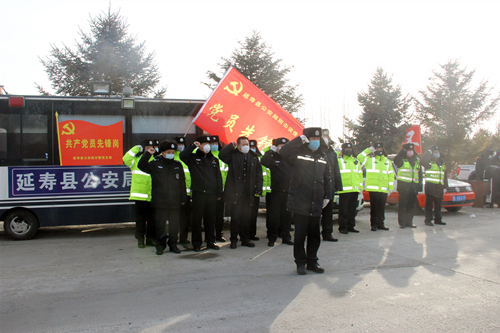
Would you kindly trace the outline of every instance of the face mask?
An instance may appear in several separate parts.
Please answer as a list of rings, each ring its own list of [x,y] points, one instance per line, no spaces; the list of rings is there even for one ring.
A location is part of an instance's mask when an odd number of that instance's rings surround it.
[[[352,156],[352,151],[350,150],[346,151],[343,153],[343,155],[348,156]]]
[[[218,151],[218,146],[216,143],[215,145],[211,145],[210,148],[212,152]]]
[[[177,147],[178,151],[182,152],[184,150],[185,146],[183,145],[178,145],[178,149]]]
[[[330,144],[329,143],[328,137],[327,139],[326,137],[324,138],[323,139],[326,145]]]
[[[383,155],[383,151],[376,151],[375,154],[377,156],[382,156]]]
[[[211,149],[210,145],[204,145],[203,148],[203,152],[207,154],[208,153],[209,153]]]
[[[433,157],[437,159],[438,158],[440,157],[440,153],[438,152],[439,153],[435,153],[434,152]]]
[[[256,149],[254,148],[249,149],[254,152],[255,153],[256,153]]]
[[[157,148],[159,147],[155,148],[155,150],[158,154],[159,152],[159,148]]]
[[[165,158],[171,160],[169,159],[174,159],[175,154],[165,154]]]
[[[309,144],[309,148],[313,150],[317,150],[318,149],[320,145],[320,141],[318,140],[311,140]]]
[[[407,151],[407,155],[408,157],[412,157],[414,154],[414,152],[412,151]]]
[[[250,149],[249,146],[242,146],[241,148],[241,152],[245,154],[246,154],[248,153]]]

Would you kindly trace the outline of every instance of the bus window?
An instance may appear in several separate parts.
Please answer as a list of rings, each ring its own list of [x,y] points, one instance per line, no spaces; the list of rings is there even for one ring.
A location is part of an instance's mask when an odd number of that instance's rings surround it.
[[[176,136],[184,136],[185,132],[191,125],[193,117],[173,116],[141,116],[137,115],[132,117],[132,142],[137,143],[144,139],[153,139],[157,138],[161,141],[168,139],[172,139]],[[196,133],[196,127],[192,125],[187,135],[194,137]],[[167,138],[167,133],[169,133]]]
[[[17,165],[21,164],[21,150],[19,149],[20,145],[20,116],[17,114],[0,114],[0,165]]]
[[[48,123],[48,116],[45,114],[27,114],[22,116],[22,154],[23,164],[28,165],[47,164],[49,160],[49,146]]]

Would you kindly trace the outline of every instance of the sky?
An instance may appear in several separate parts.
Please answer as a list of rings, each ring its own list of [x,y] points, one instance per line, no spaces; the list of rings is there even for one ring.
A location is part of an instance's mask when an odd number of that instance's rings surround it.
[[[298,92],[304,96],[304,106],[297,117],[307,118],[306,126],[318,126],[329,128],[333,139],[342,135],[342,115],[357,119],[361,111],[356,94],[366,91],[377,67],[382,67],[392,78],[394,85],[400,85],[404,94],[420,97],[418,91],[426,88],[433,71],[439,70],[439,65],[457,58],[463,67],[475,71],[475,86],[485,79],[498,95],[500,91],[500,47],[498,43],[500,1],[377,1],[261,0],[245,1],[185,0],[181,1],[73,0],[58,1],[40,0],[0,0],[0,83],[9,94],[38,95],[35,82],[52,92],[50,82],[39,59],[49,56],[52,44],[59,47],[66,45],[74,49],[79,29],[89,33],[88,19],[108,10],[110,5],[113,12],[119,10],[129,25],[129,33],[144,41],[148,52],[154,51],[162,77],[160,85],[167,86],[166,98],[179,99],[207,99],[211,92],[202,82],[207,82],[206,72],[210,70],[222,74],[219,65],[222,57],[228,58],[244,39],[257,30],[285,66],[294,66],[289,75],[290,84],[299,84]],[[494,130],[500,119],[499,111],[492,120],[477,126]]]

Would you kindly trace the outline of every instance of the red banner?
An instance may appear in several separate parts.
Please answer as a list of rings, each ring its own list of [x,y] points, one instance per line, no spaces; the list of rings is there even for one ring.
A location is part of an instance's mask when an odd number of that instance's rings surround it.
[[[220,140],[225,143],[236,141],[238,137],[245,136],[250,139],[257,140],[259,149],[272,145],[272,139],[283,137],[290,139],[302,135],[303,125],[235,69],[230,67],[201,109],[194,121],[196,125],[211,135],[218,135]]]
[[[69,120],[58,123],[58,131],[60,160],[61,166],[90,165],[119,165],[123,164],[122,158],[123,154],[123,129],[122,121],[116,123],[108,126],[102,126],[80,120]]]
[[[404,144],[409,143],[413,143],[415,146],[415,151],[420,155],[423,153],[422,144],[420,125],[411,125],[407,131],[407,134],[403,143]]]

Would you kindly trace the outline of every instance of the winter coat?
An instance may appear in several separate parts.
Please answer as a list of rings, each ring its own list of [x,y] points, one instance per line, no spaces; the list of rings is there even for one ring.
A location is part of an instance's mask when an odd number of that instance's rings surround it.
[[[216,194],[217,198],[222,197],[222,178],[220,169],[219,160],[210,152],[206,155],[193,144],[191,144],[184,149],[179,155],[182,161],[188,166],[191,177],[191,192],[200,192]],[[195,153],[192,152],[196,149]]]
[[[271,191],[282,192],[287,192],[289,188],[290,178],[291,174],[290,171],[291,171],[290,167],[280,154],[269,149],[264,155],[261,160],[262,165],[269,169],[271,172]]]

